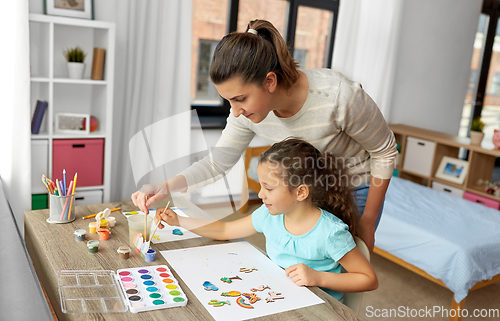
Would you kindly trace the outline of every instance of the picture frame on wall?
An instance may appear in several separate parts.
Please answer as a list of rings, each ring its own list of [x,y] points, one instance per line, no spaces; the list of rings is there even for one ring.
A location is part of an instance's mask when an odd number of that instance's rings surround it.
[[[70,17],[88,19],[94,19],[94,5],[93,0],[44,0],[44,13],[49,15],[53,15]]]
[[[435,174],[435,177],[455,183],[462,185],[464,182],[468,169],[468,161],[446,156],[443,156],[440,164]]]

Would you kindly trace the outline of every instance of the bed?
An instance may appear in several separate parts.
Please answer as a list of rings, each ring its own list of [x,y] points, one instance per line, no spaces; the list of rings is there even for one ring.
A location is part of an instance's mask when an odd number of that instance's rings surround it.
[[[452,309],[463,309],[468,292],[500,281],[500,211],[489,208],[394,176],[387,191],[382,219],[376,233],[376,240],[374,252],[450,290],[454,295]],[[458,315],[449,320],[461,320]]]

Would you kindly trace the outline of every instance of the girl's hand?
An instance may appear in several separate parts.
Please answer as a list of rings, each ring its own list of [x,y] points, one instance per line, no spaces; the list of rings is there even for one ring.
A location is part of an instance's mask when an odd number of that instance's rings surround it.
[[[156,214],[154,220],[156,225],[159,221],[163,221],[167,223],[168,225],[173,226],[180,226],[178,216],[173,210],[169,208],[163,214],[164,208],[159,208],[156,210]],[[158,227],[159,229],[163,229],[165,227],[161,223]]]
[[[318,272],[304,264],[300,263],[301,264],[296,264],[289,267],[285,269],[286,276],[291,278],[294,283],[299,286],[317,286],[319,282],[318,277]]]
[[[149,213],[148,207],[155,203],[157,201],[166,198],[168,194],[165,182],[161,182],[163,183],[143,185],[140,190],[132,194],[131,198],[135,206],[139,208],[143,212],[147,214]]]

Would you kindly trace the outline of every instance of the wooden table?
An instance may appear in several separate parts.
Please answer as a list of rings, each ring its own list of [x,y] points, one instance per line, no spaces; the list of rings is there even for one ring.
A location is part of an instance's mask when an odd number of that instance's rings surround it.
[[[128,227],[126,217],[119,212],[112,213],[116,218],[116,224],[108,241],[100,241],[98,253],[92,254],[87,251],[86,242],[76,242],[74,234],[75,229],[87,229],[86,241],[98,238],[97,234],[88,234],[88,225],[91,219],[82,220],[82,217],[106,209],[120,207],[122,211],[130,211],[137,210],[131,201],[123,202],[84,206],[76,207],[76,220],[70,223],[62,224],[52,224],[45,222],[49,215],[49,210],[25,211],[25,236],[26,244],[38,277],[48,297],[56,318],[60,320],[165,320],[171,319],[177,321],[190,320],[214,320],[202,304],[173,269],[174,274],[188,298],[188,303],[186,307],[171,308],[133,314],[129,312],[122,313],[90,314],[62,314],[58,291],[57,272],[61,270],[114,270],[151,265],[169,264],[158,251],[226,243],[226,241],[217,241],[205,238],[198,238],[173,242],[169,242],[151,245],[157,251],[156,260],[151,263],[146,262],[134,251],[127,260],[119,259],[116,249],[123,245],[128,245]],[[257,320],[364,320],[347,307],[334,299],[317,287],[310,287],[311,291],[323,299],[325,303],[259,318]],[[175,206],[181,207],[188,206],[190,210],[184,210],[189,216],[207,217],[206,213],[187,201],[183,205],[177,201]],[[158,207],[166,205],[158,201]]]

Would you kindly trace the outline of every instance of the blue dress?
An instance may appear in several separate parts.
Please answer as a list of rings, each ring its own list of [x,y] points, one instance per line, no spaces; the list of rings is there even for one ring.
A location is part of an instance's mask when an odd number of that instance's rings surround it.
[[[356,245],[352,236],[348,230],[348,226],[340,219],[331,213],[321,209],[321,215],[317,223],[310,231],[305,234],[297,236],[290,233],[286,230],[284,223],[284,215],[270,215],[265,205],[263,205],[252,213],[252,220],[255,230],[264,234],[266,238],[266,251],[270,259],[281,267],[286,268],[292,265],[302,263],[317,271],[324,271],[336,273],[341,273],[341,266],[338,262],[345,254],[354,249]],[[323,290],[341,302],[343,299],[343,293],[329,289],[323,288]]]

